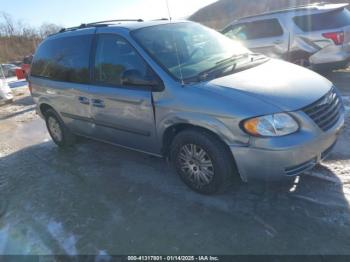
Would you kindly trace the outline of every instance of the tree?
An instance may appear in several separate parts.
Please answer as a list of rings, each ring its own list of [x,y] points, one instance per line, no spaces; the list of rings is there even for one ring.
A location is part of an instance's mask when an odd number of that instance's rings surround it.
[[[39,29],[39,35],[41,39],[43,39],[50,35],[58,32],[58,31],[63,28],[57,25],[52,23],[45,23],[41,25]]]
[[[51,34],[56,33],[62,28],[57,25],[50,23],[45,23],[40,26],[41,27],[35,28],[29,25],[25,24],[21,21],[15,20],[8,14],[0,11],[0,63],[4,63],[10,61],[22,60],[24,56],[26,56],[34,53],[36,48],[41,41]]]

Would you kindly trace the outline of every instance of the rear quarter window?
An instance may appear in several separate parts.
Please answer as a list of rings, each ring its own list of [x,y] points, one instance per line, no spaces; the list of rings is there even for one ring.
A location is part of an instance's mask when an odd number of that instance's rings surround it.
[[[339,9],[341,10],[336,10],[324,13],[309,15],[297,16],[293,18],[295,23],[301,30],[305,32],[318,31],[330,29],[333,29],[350,25],[350,14],[349,10],[345,9]]]
[[[81,36],[64,37],[56,39],[48,40],[42,43],[38,49],[33,61],[31,72],[32,76],[48,78],[49,79],[58,81],[78,83],[85,83],[89,82],[89,59],[92,40],[92,35],[85,35]]]

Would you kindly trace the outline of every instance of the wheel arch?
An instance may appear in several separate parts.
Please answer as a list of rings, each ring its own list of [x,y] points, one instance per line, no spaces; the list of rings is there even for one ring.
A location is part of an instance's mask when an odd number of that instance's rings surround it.
[[[188,130],[196,130],[199,132],[204,132],[211,136],[212,136],[218,140],[223,145],[226,150],[228,157],[230,160],[240,179],[242,179],[241,175],[238,168],[235,158],[229,146],[229,145],[222,137],[212,130],[206,127],[201,126],[187,123],[176,123],[176,124],[169,126],[164,132],[162,139],[162,154],[171,161],[170,150],[171,152],[171,145],[175,137],[182,132]]]
[[[37,106],[37,110],[39,114],[43,117],[45,117],[45,113],[50,109],[54,110],[58,115],[60,115],[59,113],[52,104],[49,99],[45,98],[42,98],[38,101]]]
[[[195,128],[204,130],[210,133],[216,137],[221,141],[227,146],[238,143],[236,142],[242,139],[235,137],[234,133],[227,127],[231,123],[227,122],[225,125],[224,121],[212,116],[206,114],[188,113],[181,112],[183,113],[176,112],[168,115],[161,120],[157,124],[157,136],[163,152],[166,147],[164,143],[169,140],[169,137],[174,138],[170,135],[188,128]]]
[[[170,126],[165,129],[162,138],[162,153],[166,155],[168,154],[171,144],[176,135],[183,131],[191,129],[194,130],[199,130],[203,131],[212,135],[218,139],[223,143],[227,145],[223,139],[217,134],[211,130],[206,127],[189,123],[177,123]]]
[[[164,128],[161,137],[161,152],[165,157],[169,157],[169,153],[172,142],[176,135],[177,135],[181,132],[189,129],[203,131],[211,135],[221,142],[225,146],[232,157],[234,160],[234,158],[229,146],[229,138],[222,133],[223,129],[221,129],[221,132],[217,132],[218,128],[214,126],[208,125],[202,125],[204,124],[182,121],[184,122],[178,122],[170,124]]]
[[[56,111],[52,106],[46,103],[43,103],[39,105],[40,114],[43,116],[45,116],[47,111],[51,109]]]

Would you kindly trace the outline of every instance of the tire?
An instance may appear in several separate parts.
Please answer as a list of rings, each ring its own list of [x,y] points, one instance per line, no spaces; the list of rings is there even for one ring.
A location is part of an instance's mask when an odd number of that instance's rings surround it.
[[[72,146],[75,142],[75,135],[69,131],[69,130],[64,123],[57,113],[52,109],[49,109],[44,113],[46,125],[49,133],[54,143],[60,147],[65,148]]]
[[[238,178],[239,176],[230,152],[223,142],[210,133],[203,130],[192,129],[180,132],[173,140],[170,150],[170,156],[173,164],[178,174],[184,183],[193,190],[199,193],[208,195],[225,192],[232,184],[235,177]],[[188,153],[192,151],[192,155]]]

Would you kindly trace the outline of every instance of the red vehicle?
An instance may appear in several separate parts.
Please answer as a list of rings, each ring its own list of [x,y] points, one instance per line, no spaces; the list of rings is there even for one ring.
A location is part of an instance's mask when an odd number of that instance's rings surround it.
[[[33,56],[34,55],[30,55],[25,57],[24,56],[23,62],[21,66],[21,69],[17,69],[16,71],[16,75],[19,80],[24,79],[26,79],[29,74],[31,64]]]
[[[29,74],[31,63],[32,63],[33,55],[28,55],[30,56],[26,56],[23,60],[23,62],[22,66],[21,66],[24,71],[26,76]]]

